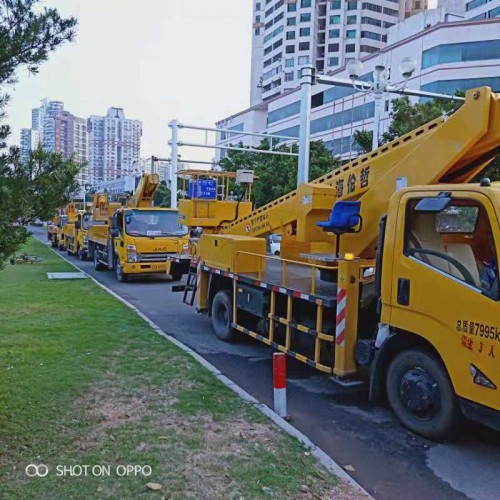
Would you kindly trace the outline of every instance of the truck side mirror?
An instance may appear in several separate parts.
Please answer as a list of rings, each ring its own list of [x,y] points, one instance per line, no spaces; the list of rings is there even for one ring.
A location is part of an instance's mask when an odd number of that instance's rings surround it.
[[[120,233],[118,228],[114,227],[113,226],[110,230],[110,233],[111,237],[115,238],[115,237],[119,236]]]
[[[113,215],[111,219],[111,227],[112,231],[114,229],[118,230],[118,220],[117,215]]]

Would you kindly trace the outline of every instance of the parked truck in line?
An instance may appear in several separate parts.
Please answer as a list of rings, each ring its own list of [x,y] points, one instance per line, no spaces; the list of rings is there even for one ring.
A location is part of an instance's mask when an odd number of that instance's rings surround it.
[[[86,260],[88,255],[88,230],[91,218],[91,213],[83,210],[77,210],[76,219],[73,224],[67,223],[65,233],[65,246],[68,254],[76,256],[81,260]]]
[[[93,259],[95,270],[109,269],[115,270],[118,281],[125,282],[130,276],[156,273],[165,274],[168,254],[180,252],[188,244],[187,227],[178,222],[178,211],[174,209],[154,207],[154,196],[159,183],[158,174],[144,174],[141,179],[133,196],[123,205],[111,202],[107,193],[95,194],[94,199],[93,214],[88,231],[88,258]],[[179,280],[181,275],[174,272],[170,275],[173,280]]]
[[[454,435],[461,414],[500,431],[500,298],[498,265],[500,253],[500,184],[484,179],[479,183],[471,183],[495,157],[500,146],[500,97],[487,87],[468,91],[464,105],[449,117],[437,119],[353,161],[244,216],[220,224],[216,231],[201,234],[184,291],[186,303],[196,302],[196,310],[210,316],[214,333],[223,341],[233,341],[241,333],[258,340],[328,375],[336,382],[347,387],[359,383],[367,383],[371,401],[386,398],[401,423],[416,433],[438,440]],[[267,256],[264,236],[274,233],[282,234],[280,256]],[[196,198],[180,204],[183,219],[196,212]]]

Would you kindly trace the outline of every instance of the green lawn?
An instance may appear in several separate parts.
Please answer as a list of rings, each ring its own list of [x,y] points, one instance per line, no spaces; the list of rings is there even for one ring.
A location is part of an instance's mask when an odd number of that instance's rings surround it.
[[[89,280],[67,281],[48,281],[47,271],[69,271],[74,270],[43,244],[31,239],[25,251],[44,257],[43,263],[7,266],[0,274],[0,498],[134,498],[145,496],[156,498],[343,498],[345,490],[338,480],[320,468],[302,445],[279,430],[188,356],[157,334],[129,309]],[[110,475],[73,477],[56,466],[97,465],[110,466]],[[149,465],[152,471],[150,477],[116,474],[118,465]],[[29,463],[48,464],[49,474],[43,478],[28,478],[24,470]],[[162,490],[151,492],[146,483],[159,483]]]

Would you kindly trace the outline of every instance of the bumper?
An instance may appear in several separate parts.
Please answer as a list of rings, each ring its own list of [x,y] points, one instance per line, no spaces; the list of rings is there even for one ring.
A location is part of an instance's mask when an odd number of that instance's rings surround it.
[[[496,430],[500,432],[500,410],[496,410],[465,399],[459,399],[460,408],[464,416],[471,420],[479,423]]]
[[[136,263],[127,263],[123,264],[123,272],[127,274],[134,274],[157,273],[166,273],[166,262],[138,262]]]

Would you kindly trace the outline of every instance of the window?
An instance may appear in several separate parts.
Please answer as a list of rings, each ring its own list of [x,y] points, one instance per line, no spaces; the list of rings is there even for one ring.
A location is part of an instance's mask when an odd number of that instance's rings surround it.
[[[329,38],[339,38],[340,34],[340,30],[338,29],[332,29],[330,30],[329,31]]]
[[[339,58],[337,57],[329,57],[327,61],[328,66],[332,67],[333,66],[338,66],[339,62]]]
[[[374,40],[381,41],[382,37],[382,35],[381,34],[369,31],[361,31],[361,37],[364,38],[368,38]]]
[[[346,38],[350,39],[351,38],[356,38],[356,30],[347,30],[346,33]]]
[[[346,54],[347,53],[351,53],[355,52],[355,44],[347,44],[345,47]]]
[[[469,11],[476,8],[489,2],[491,0],[473,0],[467,3],[466,4],[466,11]]]
[[[261,3],[259,2],[257,3],[256,4],[256,11],[260,11],[261,9]]]
[[[299,45],[299,51],[309,50],[310,46],[310,43],[308,42],[300,42]]]
[[[339,44],[337,43],[333,44],[329,44],[328,47],[328,52],[338,52],[339,50]]]
[[[285,67],[293,67],[294,65],[294,58],[289,58],[285,59]]]
[[[422,90],[431,92],[444,93],[452,95],[456,93],[457,90],[464,91],[474,88],[485,86],[491,87],[493,91],[500,91],[500,77],[487,77],[483,78],[460,79],[454,80],[442,80],[433,82],[428,84],[422,85]]]
[[[307,14],[301,14],[300,17],[300,22],[310,22],[311,18],[311,14],[309,13],[305,13]]]
[[[399,16],[399,12],[396,10],[390,9],[385,7],[384,6],[383,11],[384,14],[392,16],[397,17]]]
[[[310,28],[308,27],[306,28],[300,28],[299,32],[299,36],[310,36]]]
[[[296,12],[297,8],[297,4],[295,3],[289,3],[287,6],[287,12]]]
[[[368,53],[370,54],[378,52],[380,49],[376,47],[365,45],[360,45],[360,52]]]
[[[407,206],[407,222],[405,230],[405,243],[404,254],[408,257],[481,290],[483,294],[495,300],[499,300],[498,263],[495,248],[495,244],[488,215],[484,207],[478,201],[454,198],[439,212],[429,211],[425,205],[426,198],[411,200]]]
[[[295,53],[295,46],[291,45],[292,46],[286,46],[285,51],[286,55],[287,54]]]
[[[289,17],[291,18],[287,18],[287,26],[295,26],[296,24],[296,18],[294,17]]]
[[[309,56],[299,56],[298,60],[298,64],[300,65],[304,65],[309,64]]]
[[[330,7],[332,10],[335,9],[340,9],[341,7],[341,0],[330,1]]]
[[[349,25],[356,24],[357,20],[357,16],[353,15],[355,16],[350,15],[352,16],[347,16],[347,19],[346,24]]]
[[[485,41],[458,43],[440,45],[424,51],[422,61],[422,68],[427,68],[436,65],[445,63],[460,62],[475,61],[500,58],[500,40],[485,40]]]
[[[286,39],[289,40],[294,40],[296,37],[296,35],[294,31],[290,32],[287,32],[286,35]]]
[[[301,8],[306,8],[311,7],[311,0],[301,0]]]
[[[357,8],[357,2],[355,1],[348,1],[347,4],[347,10],[356,10]]]
[[[370,10],[374,12],[382,13],[382,7],[379,5],[374,4],[367,2],[363,2],[362,5],[362,9]]]
[[[294,77],[294,73],[292,72],[286,72],[285,75],[284,81],[287,82],[293,81]]]
[[[341,18],[341,16],[339,15],[332,15],[331,17],[330,15],[329,23],[332,24],[340,24]]]
[[[375,26],[382,27],[382,21],[380,20],[369,17],[362,17],[361,19],[361,23],[363,24],[367,24]]]

